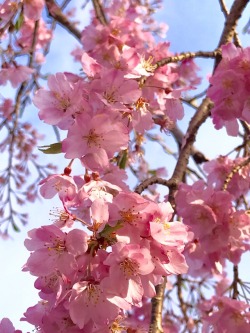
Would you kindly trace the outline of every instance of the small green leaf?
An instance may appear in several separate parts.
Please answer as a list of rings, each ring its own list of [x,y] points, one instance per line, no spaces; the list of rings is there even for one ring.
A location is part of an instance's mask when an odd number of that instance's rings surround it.
[[[156,176],[157,175],[156,170],[152,170],[154,169],[150,170],[147,172],[153,176]]]
[[[20,230],[16,224],[12,222],[12,226],[14,230],[14,231],[19,232],[20,232]]]
[[[56,143],[55,143],[48,145],[38,147],[38,149],[42,152],[46,154],[57,154],[62,153],[62,143],[60,142]]]
[[[118,222],[114,227],[110,226],[107,223],[104,228],[99,234],[101,237],[107,237],[112,233],[116,231],[122,227],[123,226],[122,223]]]
[[[14,28],[16,31],[19,31],[24,21],[24,17],[22,12],[21,12],[18,18],[15,23]]]
[[[118,164],[119,168],[121,169],[125,169],[126,167],[127,160],[128,158],[128,153],[126,149],[123,153],[123,154]]]

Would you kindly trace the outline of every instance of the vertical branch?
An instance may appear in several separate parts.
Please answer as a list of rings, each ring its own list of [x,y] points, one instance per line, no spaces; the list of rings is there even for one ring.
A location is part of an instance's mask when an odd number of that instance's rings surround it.
[[[178,274],[177,279],[177,294],[179,302],[180,308],[181,311],[184,319],[187,325],[188,324],[189,316],[188,318],[187,311],[187,307],[183,298],[182,289],[182,284],[183,280],[180,274],[179,276]],[[190,330],[187,331],[190,332]],[[186,328],[185,331],[186,333]]]
[[[232,297],[233,299],[237,299],[238,297],[239,292],[238,289],[239,275],[238,270],[238,266],[236,265],[234,265],[233,269],[234,277],[232,285],[233,293]]]
[[[153,297],[151,302],[152,302],[151,322],[149,330],[149,333],[163,333],[162,322],[162,314],[164,295],[166,283],[166,278],[164,278],[164,282],[156,287],[156,296]]]

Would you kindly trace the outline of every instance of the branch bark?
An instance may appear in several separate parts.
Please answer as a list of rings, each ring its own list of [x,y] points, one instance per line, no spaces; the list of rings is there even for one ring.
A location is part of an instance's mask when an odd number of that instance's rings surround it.
[[[63,13],[61,9],[56,3],[54,0],[46,0],[46,5],[48,10],[49,16],[53,17],[56,21],[72,34],[79,42],[81,38],[81,31],[76,28],[68,19]]]
[[[101,5],[99,0],[92,0],[93,5],[95,10],[96,17],[102,25],[107,25],[108,23],[108,22],[105,15],[103,8]]]
[[[156,287],[156,296],[152,298],[152,307],[151,318],[151,322],[149,330],[149,333],[163,333],[162,323],[162,312],[164,296],[165,289],[166,283],[166,278],[164,278],[164,282]]]
[[[177,55],[172,56],[167,58],[162,59],[156,62],[156,68],[158,68],[170,63],[174,63],[188,59],[197,58],[216,58],[221,56],[221,52],[220,49],[217,49],[213,51],[206,51],[188,52],[184,52]]]
[[[219,0],[219,5],[220,3],[221,10],[225,17],[226,18],[228,16],[229,12],[227,8],[226,4],[224,0]],[[240,42],[239,37],[236,31],[235,30],[234,37],[234,43],[237,47],[241,47],[241,43]]]

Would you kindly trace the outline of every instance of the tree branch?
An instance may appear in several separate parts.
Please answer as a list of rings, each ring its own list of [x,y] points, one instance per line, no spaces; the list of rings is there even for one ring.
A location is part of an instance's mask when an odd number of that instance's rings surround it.
[[[227,176],[224,182],[222,190],[225,191],[226,191],[228,186],[234,175],[235,174],[242,168],[249,164],[250,162],[250,155],[248,158],[243,161],[239,164],[234,167],[233,168],[229,174]]]
[[[176,184],[172,181],[167,180],[156,176],[150,177],[152,178],[147,179],[141,183],[141,184],[136,187],[135,192],[139,194],[140,194],[151,185],[156,184],[160,184],[166,186],[170,188],[176,188]]]
[[[209,98],[205,98],[199,108],[197,112],[191,120],[188,128],[186,136],[184,139],[185,141],[181,149],[178,161],[175,168],[174,172],[170,180],[177,184],[181,181],[184,175],[188,162],[189,157],[191,153],[192,145],[194,144],[198,130],[201,125],[207,118],[213,105],[213,104]]]
[[[163,330],[161,322],[162,322],[162,312],[164,296],[166,283],[166,278],[164,278],[164,282],[156,287],[156,296],[153,297],[151,302],[152,302],[151,322],[149,330],[149,333],[163,333]]]
[[[227,10],[226,4],[224,0],[219,0],[219,5],[220,3],[221,10],[225,17],[226,19],[229,13],[228,8]],[[239,37],[236,31],[235,30],[234,37],[234,43],[237,47],[241,47],[241,43],[240,42]]]
[[[63,13],[61,9],[56,3],[54,0],[46,0],[46,4],[48,11],[49,15],[54,18],[57,22],[65,28],[66,28],[79,42],[81,38],[81,33],[68,19]]]
[[[188,59],[197,58],[214,58],[221,57],[221,50],[217,49],[213,51],[205,51],[189,52],[185,52],[166,58],[160,60],[155,63],[156,69],[170,63],[173,63],[181,61]]]
[[[232,285],[233,293],[232,297],[233,299],[237,299],[238,297],[239,292],[238,289],[239,276],[238,267],[237,265],[234,265],[233,269],[234,277]]]
[[[93,5],[95,10],[96,17],[102,25],[107,25],[108,23],[108,22],[105,15],[104,11],[101,5],[99,0],[92,0]]]
[[[224,27],[219,43],[218,47],[229,42],[233,39],[238,20],[239,20],[242,14],[242,13],[249,2],[249,0],[235,0],[227,17],[225,23]]]

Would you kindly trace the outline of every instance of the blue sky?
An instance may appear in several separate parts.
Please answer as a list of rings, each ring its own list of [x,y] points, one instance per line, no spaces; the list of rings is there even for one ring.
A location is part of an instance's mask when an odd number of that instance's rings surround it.
[[[35,227],[50,223],[49,218],[49,210],[55,206],[59,206],[59,201],[55,200],[52,202],[46,201],[42,201],[27,205],[30,216],[30,221],[27,227],[23,228],[21,233],[13,235],[13,240],[4,241],[0,241],[0,255],[2,266],[1,273],[0,296],[0,308],[1,310],[0,317],[9,317],[17,328],[21,329],[25,332],[32,329],[32,327],[23,322],[19,323],[19,319],[27,308],[35,304],[38,300],[37,293],[33,286],[34,278],[27,273],[21,273],[21,267],[26,261],[29,254],[23,246],[23,242],[26,237],[27,231]],[[167,38],[171,43],[171,50],[175,52],[205,50],[208,51],[216,48],[224,23],[224,17],[220,12],[217,0],[164,0],[164,7],[157,15],[158,20],[169,24],[169,29]],[[79,65],[72,64],[69,54],[73,47],[77,42],[60,28],[53,43],[48,61],[47,70],[53,73],[60,71],[79,71]],[[224,130],[219,131],[215,131],[210,121],[199,130],[196,146],[203,150],[208,157],[213,158],[217,155],[227,153],[235,142],[234,138],[226,137]],[[158,166],[169,163],[166,157],[163,157],[161,147],[155,146],[152,151],[150,147],[146,150],[151,157],[153,165]],[[212,61],[200,60],[199,65],[202,69],[201,73],[206,77],[211,71]],[[47,136],[45,144],[55,142],[55,138],[47,126],[43,126],[42,130]],[[249,35],[240,36],[244,45],[249,46]],[[240,26],[240,32],[248,20],[247,14],[242,19]],[[88,11],[86,10],[84,15],[78,18],[87,23],[88,21]],[[179,126],[185,130],[188,120],[188,115]],[[175,146],[173,139],[169,136],[169,142],[170,146]],[[32,117],[34,121],[37,121],[37,116],[35,111]],[[191,116],[193,111],[187,109],[187,113]],[[202,83],[206,86],[206,80]],[[226,3],[231,4],[232,0]],[[67,164],[63,161],[63,165]]]

